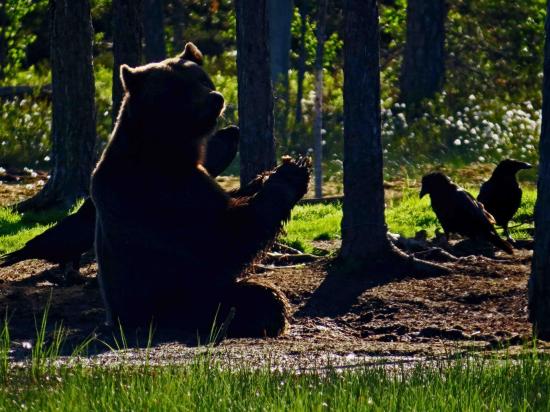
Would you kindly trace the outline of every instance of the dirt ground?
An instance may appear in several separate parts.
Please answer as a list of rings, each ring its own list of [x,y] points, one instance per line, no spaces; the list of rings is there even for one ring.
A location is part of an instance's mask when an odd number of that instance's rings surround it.
[[[329,364],[344,367],[368,363],[400,364],[442,357],[468,350],[483,351],[509,346],[518,352],[531,335],[531,326],[527,318],[527,284],[532,254],[531,250],[517,250],[513,256],[498,254],[492,258],[480,256],[467,256],[444,265],[452,271],[450,275],[437,277],[392,279],[388,277],[344,276],[334,272],[330,259],[321,259],[305,265],[277,266],[267,265],[256,269],[252,276],[270,281],[282,290],[290,301],[292,311],[291,328],[285,336],[275,339],[254,339],[226,340],[212,350],[224,355],[228,361],[245,361],[251,364],[305,369],[323,367]],[[91,254],[85,257],[81,273],[89,280],[81,285],[64,286],[56,282],[60,274],[56,267],[40,260],[22,262],[8,268],[0,268],[0,312],[8,314],[11,336],[14,342],[14,358],[23,359],[30,354],[39,321],[49,300],[49,327],[62,324],[69,332],[67,348],[95,334],[112,346],[117,343],[107,337],[103,326],[104,312],[95,276],[97,267]],[[174,362],[190,360],[200,349],[196,335],[174,341],[163,339],[154,341],[154,348],[145,352],[154,362]],[[105,343],[96,340],[88,350],[94,362],[107,363],[125,356],[135,359],[143,359],[144,351],[110,351]],[[339,246],[338,241],[324,241],[314,246],[335,251]]]
[[[292,309],[290,333],[278,339],[226,340],[216,349],[256,362],[257,357],[265,362],[266,352],[274,357],[270,362],[296,363],[307,366],[327,357],[340,364],[349,361],[394,357],[399,359],[436,357],[468,349],[485,350],[520,345],[529,339],[532,330],[527,318],[527,284],[531,251],[518,251],[513,257],[499,256],[495,259],[476,256],[465,257],[456,262],[446,264],[452,271],[451,275],[421,279],[408,278],[382,281],[357,275],[347,277],[333,273],[329,260],[320,260],[311,264],[269,268],[252,275],[277,285],[288,296]],[[23,358],[30,352],[36,328],[46,305],[50,299],[49,326],[61,324],[70,331],[70,342],[77,343],[94,333],[106,340],[101,327],[104,317],[99,291],[95,281],[96,265],[90,255],[81,272],[90,280],[85,284],[66,287],[58,284],[55,280],[59,273],[55,267],[40,261],[22,262],[11,267],[0,269],[0,311],[8,313],[11,336],[15,343],[15,357]],[[161,360],[191,356],[197,343],[196,335],[179,342],[159,342],[151,354]],[[108,352],[106,346],[97,342],[90,347],[91,353]]]

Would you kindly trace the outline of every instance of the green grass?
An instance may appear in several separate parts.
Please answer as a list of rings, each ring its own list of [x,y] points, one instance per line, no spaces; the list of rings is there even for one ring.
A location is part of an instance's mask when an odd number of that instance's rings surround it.
[[[44,231],[49,227],[70,213],[74,213],[80,206],[83,201],[79,201],[71,210],[67,211],[54,210],[46,212],[19,214],[9,208],[0,208],[0,254],[7,253],[22,247],[26,242]]]
[[[11,342],[6,320],[0,334],[0,410],[52,411],[57,410],[187,410],[191,411],[230,410],[274,410],[321,411],[326,410],[367,411],[441,411],[483,410],[496,411],[550,410],[550,358],[528,350],[516,360],[483,359],[475,356],[435,365],[423,363],[411,369],[386,370],[374,367],[340,371],[332,370],[322,374],[297,374],[291,371],[273,372],[268,368],[254,369],[240,365],[229,369],[220,365],[212,355],[199,356],[188,365],[153,366],[148,362],[141,366],[122,364],[111,367],[92,367],[79,364],[76,358],[60,366],[52,362],[58,357],[66,333],[60,324],[45,338],[47,311],[43,318],[37,320],[37,335],[29,364],[25,367],[13,367],[9,360]],[[318,239],[334,239],[340,236],[341,205],[306,205],[295,208],[292,219],[287,225],[284,241],[307,251],[315,252],[311,242]],[[410,236],[423,228],[432,236],[438,225],[427,199],[419,200],[417,190],[405,188],[400,199],[388,201],[386,215],[390,231]],[[0,209],[0,252],[7,252],[17,248],[67,213],[61,212],[21,215],[7,209]],[[526,227],[530,227],[536,194],[532,188],[524,192],[524,202],[515,219],[515,223],[525,223],[512,232],[518,238],[527,237]],[[86,341],[77,351],[85,354]]]
[[[64,366],[50,370],[39,376],[33,376],[24,369],[11,370],[0,390],[0,410],[65,411],[99,410],[106,411],[132,410],[233,411],[322,411],[327,410],[350,411],[505,411],[550,410],[550,360],[540,355],[526,353],[516,360],[504,360],[471,358],[431,365],[421,364],[408,370],[403,369],[385,370],[379,367],[363,367],[353,370],[337,371],[329,367],[326,373],[297,374],[290,371],[270,371],[268,367],[255,370],[245,366],[223,367],[210,354],[199,356],[188,365],[172,366],[130,366],[122,364],[112,367]]]
[[[288,244],[308,252],[315,251],[310,241],[322,239],[335,239],[341,237],[340,224],[342,214],[341,205],[307,205],[296,207],[293,212],[292,219],[286,226],[286,234],[283,239]],[[408,237],[413,237],[419,230],[426,230],[429,237],[433,237],[437,228],[441,229],[436,217],[431,208],[429,197],[419,199],[417,190],[405,188],[402,193],[402,198],[387,201],[386,220],[390,231]],[[512,236],[516,239],[527,239],[532,237],[528,230],[533,227],[533,214],[536,197],[536,189],[527,186],[524,190],[522,204],[510,225]],[[475,190],[470,191],[474,196],[478,195]]]
[[[298,206],[293,210],[292,219],[286,224],[283,242],[306,252],[318,253],[311,242],[315,240],[327,240],[338,239],[341,235],[340,226],[342,214],[341,204],[332,204],[326,205],[318,204]],[[401,198],[387,201],[386,219],[390,231],[412,238],[419,230],[426,230],[430,238],[434,235],[436,229],[440,227],[430,205],[429,197],[418,199],[418,190],[404,187]],[[33,237],[47,229],[53,223],[68,214],[57,211],[46,213],[20,215],[6,208],[0,208],[0,254],[16,250]],[[536,190],[532,187],[526,187],[524,192],[522,205],[510,225],[512,236],[517,239],[526,239],[531,237],[528,229],[534,227],[532,222],[534,206],[536,199]],[[71,213],[78,208],[78,204],[72,209]],[[472,194],[477,195],[476,190],[471,190]]]

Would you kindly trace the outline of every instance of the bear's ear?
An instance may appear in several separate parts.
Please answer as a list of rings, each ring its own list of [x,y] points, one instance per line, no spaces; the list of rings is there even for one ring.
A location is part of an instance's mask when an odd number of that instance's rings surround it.
[[[188,42],[185,46],[183,53],[181,53],[178,57],[182,59],[192,61],[198,65],[202,65],[203,61],[203,56],[199,49],[192,43]]]
[[[142,78],[144,77],[144,73],[140,70],[134,69],[123,63],[120,67],[120,76],[121,80],[124,90],[131,93],[132,92],[138,90],[142,82]]]

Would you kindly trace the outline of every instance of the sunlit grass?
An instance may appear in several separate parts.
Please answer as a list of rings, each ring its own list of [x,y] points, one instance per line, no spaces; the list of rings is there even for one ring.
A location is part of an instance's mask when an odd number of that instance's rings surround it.
[[[286,227],[287,234],[284,238],[285,242],[306,251],[313,251],[312,241],[322,239],[337,239],[341,236],[340,225],[342,214],[341,205],[308,205],[296,207],[293,213],[293,217]],[[402,196],[387,201],[386,216],[387,225],[390,231],[407,237],[412,237],[421,230],[425,230],[429,237],[433,237],[437,229],[442,230],[430,204],[429,196],[420,199],[418,195],[418,189],[405,188],[402,192]],[[525,187],[522,204],[510,225],[512,236],[516,239],[527,239],[532,237],[530,231],[533,227],[533,215],[536,198],[536,190],[532,187]],[[476,197],[477,191],[473,189],[469,191]]]
[[[310,253],[315,253],[315,247],[312,241],[340,239],[341,233],[340,228],[342,213],[341,203],[332,204],[300,205],[294,208],[291,219],[285,226],[285,233],[281,239],[289,245]],[[413,237],[419,230],[426,230],[429,237],[434,236],[435,232],[440,226],[431,208],[429,196],[419,200],[418,189],[404,187],[401,192],[401,196],[387,200],[386,217],[387,224],[390,231],[407,237]],[[67,214],[59,211],[43,213],[20,215],[7,208],[0,208],[0,253],[6,253],[17,249],[33,237],[44,231],[52,224]],[[533,237],[529,231],[533,226],[533,214],[536,197],[536,192],[533,186],[526,186],[524,192],[522,204],[510,226],[512,236],[517,239],[525,239]],[[477,191],[472,188],[471,193],[476,197]],[[74,212],[80,205],[76,205],[70,212]]]
[[[350,370],[328,369],[319,373],[296,374],[292,371],[271,371],[267,368],[254,369],[234,363],[232,368],[225,367],[211,355],[198,356],[191,364],[176,366],[131,366],[122,364],[112,367],[60,366],[57,370],[47,369],[39,375],[33,375],[21,369],[10,372],[0,390],[0,410],[52,411],[111,410],[251,411],[277,411],[281,410],[304,411],[336,410],[341,411],[453,411],[476,410],[501,411],[550,410],[550,362],[545,356],[526,353],[518,359],[490,360],[479,358],[461,359],[433,364],[420,364],[411,369],[399,368],[388,370],[378,367],[360,367]]]
[[[53,210],[46,212],[20,214],[9,208],[0,208],[0,254],[7,253],[22,247],[27,241],[38,235],[70,213],[74,213],[82,203],[80,199],[69,211]]]

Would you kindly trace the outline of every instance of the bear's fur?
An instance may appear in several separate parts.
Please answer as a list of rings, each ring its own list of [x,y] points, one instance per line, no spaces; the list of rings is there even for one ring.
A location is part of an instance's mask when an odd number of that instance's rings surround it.
[[[152,322],[159,326],[189,330],[207,330],[215,318],[223,321],[232,307],[234,316],[228,330],[230,336],[275,336],[283,332],[287,323],[286,303],[283,295],[271,286],[238,278],[244,269],[275,237],[295,204],[306,193],[309,176],[309,162],[287,160],[270,174],[252,183],[240,192],[226,193],[202,167],[205,140],[212,131],[224,107],[224,100],[200,65],[203,56],[191,42],[178,57],[136,68],[120,67],[125,96],[112,137],[92,176],[92,197],[97,209],[96,244],[100,284],[110,321],[131,327],[146,327]]]

